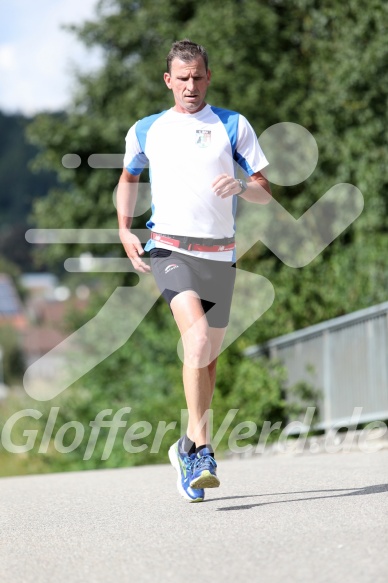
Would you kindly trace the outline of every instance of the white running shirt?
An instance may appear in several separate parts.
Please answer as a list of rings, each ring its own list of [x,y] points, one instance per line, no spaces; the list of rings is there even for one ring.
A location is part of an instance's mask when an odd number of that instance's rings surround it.
[[[237,172],[236,163],[246,174],[251,175],[263,169],[268,163],[251,126],[246,118],[235,112],[206,105],[201,111],[192,114],[176,112],[172,109],[144,118],[133,125],[126,136],[126,149],[123,166],[133,175],[139,175],[148,164],[150,169],[152,204],[152,215],[147,224],[148,228],[158,233],[169,235],[219,239],[233,237],[235,232],[235,217],[238,197],[232,196],[222,199],[216,196],[211,187],[216,176],[225,173],[234,177]],[[157,242],[157,246],[208,259],[232,261],[234,251],[210,252],[187,251]],[[155,246],[155,240],[149,240],[145,248],[148,251]]]

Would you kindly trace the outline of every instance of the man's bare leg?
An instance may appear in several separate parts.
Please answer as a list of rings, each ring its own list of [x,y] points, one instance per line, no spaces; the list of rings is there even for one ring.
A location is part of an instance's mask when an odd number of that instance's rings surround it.
[[[210,439],[209,430],[209,424],[207,418],[213,396],[215,384],[217,359],[223,339],[225,335],[226,328],[211,328],[208,324],[199,298],[192,290],[176,295],[171,302],[171,308],[181,334],[184,351],[183,381],[189,417],[187,432],[189,439],[198,445],[209,444]]]

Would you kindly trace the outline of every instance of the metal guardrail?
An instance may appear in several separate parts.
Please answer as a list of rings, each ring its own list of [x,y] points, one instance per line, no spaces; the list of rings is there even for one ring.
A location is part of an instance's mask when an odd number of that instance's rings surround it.
[[[304,381],[320,391],[322,396],[319,404],[322,420],[314,427],[322,429],[351,425],[355,408],[363,408],[357,418],[359,423],[388,419],[388,301],[384,303],[340,317],[273,339],[262,345],[249,347],[245,352],[246,356],[254,357],[266,354],[271,358],[277,358],[284,364],[288,373],[287,387],[290,387],[300,381]]]

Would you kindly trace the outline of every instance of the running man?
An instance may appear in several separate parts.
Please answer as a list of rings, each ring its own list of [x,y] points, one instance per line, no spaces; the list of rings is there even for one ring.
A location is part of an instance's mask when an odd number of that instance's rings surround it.
[[[167,71],[164,75],[165,84],[172,92],[175,104],[172,108],[139,120],[128,130],[123,170],[119,184],[118,218],[121,242],[135,269],[143,273],[152,272],[163,296],[169,305],[181,335],[184,353],[183,382],[189,418],[186,434],[169,449],[169,459],[178,473],[178,492],[189,501],[198,502],[204,500],[204,488],[218,487],[220,483],[216,470],[217,466],[210,441],[208,417],[215,385],[217,361],[228,323],[235,277],[235,215],[239,196],[252,203],[267,204],[271,197],[270,185],[261,172],[268,163],[261,149],[254,131],[246,119],[239,113],[211,106],[204,101],[211,78],[207,53],[203,47],[186,39],[174,43],[167,57]],[[150,252],[151,268],[142,258],[144,251],[139,239],[130,231],[141,171],[149,165],[150,169],[152,200],[152,215],[147,224],[151,232],[145,250]],[[237,178],[237,165],[245,179]]]

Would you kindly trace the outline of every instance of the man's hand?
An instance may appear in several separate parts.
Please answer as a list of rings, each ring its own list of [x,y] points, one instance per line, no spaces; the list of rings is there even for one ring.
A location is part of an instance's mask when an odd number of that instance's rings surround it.
[[[270,184],[263,174],[259,171],[250,176],[247,181],[247,189],[241,194],[241,198],[249,202],[261,204],[268,204],[272,198]],[[233,177],[226,174],[221,174],[216,177],[211,185],[215,195],[223,199],[224,199],[237,194],[241,192],[241,187],[239,182]]]
[[[216,177],[211,186],[214,192],[218,197],[222,198],[226,198],[230,196],[234,195],[241,191],[241,187],[239,182],[233,177],[226,174],[221,174]]]
[[[139,239],[126,228],[119,228],[119,236],[127,255],[136,271],[144,273],[150,273],[151,271],[150,266],[143,262],[139,255],[144,255],[144,251]]]

